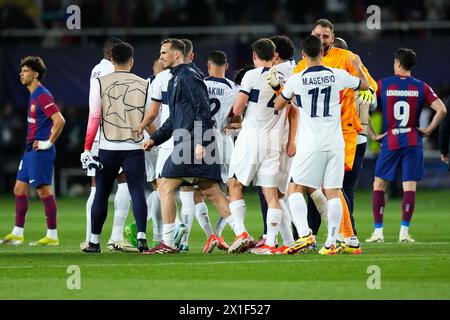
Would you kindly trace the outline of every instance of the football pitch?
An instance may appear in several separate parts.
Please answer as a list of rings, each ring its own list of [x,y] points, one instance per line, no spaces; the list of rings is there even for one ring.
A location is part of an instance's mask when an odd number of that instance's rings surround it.
[[[217,250],[207,255],[201,253],[206,237],[195,221],[189,243],[190,252],[186,254],[153,256],[119,252],[110,253],[105,246],[111,231],[113,212],[112,202],[101,240],[103,253],[94,255],[80,252],[79,244],[85,237],[85,198],[58,198],[58,231],[61,244],[57,247],[42,248],[29,246],[28,242],[44,237],[46,228],[44,211],[41,201],[31,200],[25,228],[25,244],[18,247],[0,246],[0,299],[225,299],[403,299],[450,299],[450,191],[427,191],[419,190],[410,232],[417,242],[413,244],[397,244],[401,218],[401,199],[392,199],[387,202],[384,220],[385,244],[367,244],[363,241],[370,235],[373,225],[370,192],[356,192],[355,215],[363,253],[359,255],[323,256],[313,253],[290,256],[260,256],[249,254],[232,255]],[[247,195],[247,229],[256,238],[263,233],[257,195]],[[1,236],[10,232],[14,222],[14,197],[2,195],[0,199],[0,230]],[[224,233],[225,240],[231,244],[233,236],[228,225]],[[322,227],[318,236],[319,246],[324,243],[326,228]],[[208,205],[213,226],[218,219],[213,207]],[[73,283],[80,283],[80,289],[74,289]],[[151,224],[146,235],[151,239]],[[79,275],[79,282],[73,280],[75,275]],[[133,221],[131,212],[127,221]]]

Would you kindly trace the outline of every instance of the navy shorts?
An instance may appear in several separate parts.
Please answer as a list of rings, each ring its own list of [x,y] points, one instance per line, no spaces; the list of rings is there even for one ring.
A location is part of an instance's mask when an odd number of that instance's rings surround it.
[[[36,151],[32,149],[25,152],[19,165],[16,179],[22,182],[29,183],[32,187],[36,188],[43,185],[51,185],[52,183],[54,162],[56,153],[55,145],[50,148],[51,149],[45,150]]]
[[[415,146],[413,147],[409,147],[393,150],[382,149],[378,157],[375,169],[375,176],[389,181],[395,180],[397,166],[402,165],[402,181],[419,181],[423,179],[424,175],[424,167],[423,148],[421,147]]]

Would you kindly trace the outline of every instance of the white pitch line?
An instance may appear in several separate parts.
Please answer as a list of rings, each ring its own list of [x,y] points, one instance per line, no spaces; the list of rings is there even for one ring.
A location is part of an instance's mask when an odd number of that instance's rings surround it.
[[[200,262],[181,262],[159,263],[151,263],[146,264],[138,263],[134,264],[130,263],[124,264],[79,264],[80,267],[119,267],[124,266],[141,267],[164,266],[187,265],[197,265],[202,266],[209,265],[232,264],[248,264],[271,263],[298,263],[321,262],[331,262],[336,263],[337,261],[332,258],[326,257],[321,257],[323,258],[304,260],[300,259],[292,260],[260,260],[238,261],[222,261]],[[430,260],[430,257],[408,257],[386,258],[375,258],[370,259],[360,258],[362,259],[354,258],[347,259],[344,261],[358,261],[356,262],[367,261],[371,262],[378,261],[388,261],[411,260]],[[67,265],[50,265],[28,266],[0,266],[0,269],[18,269],[41,268],[65,268],[73,264],[68,263]],[[448,256],[434,256],[434,258],[443,258]]]

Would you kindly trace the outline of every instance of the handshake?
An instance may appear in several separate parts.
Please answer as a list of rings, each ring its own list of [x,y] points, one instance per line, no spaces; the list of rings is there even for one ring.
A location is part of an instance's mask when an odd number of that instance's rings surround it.
[[[85,170],[93,170],[91,169],[99,170],[103,169],[103,165],[99,162],[99,158],[98,157],[93,155],[90,151],[85,151],[80,155],[80,160],[82,164],[82,168]]]

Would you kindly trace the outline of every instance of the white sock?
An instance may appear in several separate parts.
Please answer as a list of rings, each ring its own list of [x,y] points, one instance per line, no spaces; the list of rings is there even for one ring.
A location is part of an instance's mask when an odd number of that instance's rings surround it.
[[[282,219],[280,225],[280,232],[283,242],[284,246],[291,246],[294,242],[292,229],[291,225],[291,221],[289,209],[287,202],[287,197],[280,199],[280,204],[282,212]]]
[[[18,237],[22,237],[24,233],[24,228],[20,227],[14,226],[12,231],[11,233]]]
[[[299,193],[294,193],[289,196],[289,207],[291,215],[292,222],[293,222],[297,230],[299,237],[307,236],[310,232],[310,229],[308,225],[307,218],[307,205],[303,196],[303,194]]]
[[[214,234],[219,237],[221,236],[222,232],[227,224],[226,218],[219,217],[219,221],[218,219],[217,224],[214,230]]]
[[[186,227],[188,231],[183,237],[180,244],[187,246],[188,244],[189,237],[193,222],[195,214],[194,191],[180,191],[179,196],[180,194],[180,199],[182,207],[181,210],[181,216],[182,222]]]
[[[56,240],[58,239],[57,229],[47,229],[47,234],[45,235],[49,238]]]
[[[174,223],[170,224],[163,224],[163,240],[166,245],[171,247],[174,248],[175,246],[174,237],[176,228],[176,224]]]
[[[91,233],[90,242],[95,244],[99,244],[99,236],[101,235],[97,234],[92,234]]]
[[[153,191],[150,196],[154,197],[153,198],[151,202],[150,212],[149,214],[151,217],[153,225],[153,241],[161,241],[163,232],[162,229],[162,225],[163,225],[161,209],[160,204],[160,200],[158,191]]]
[[[344,235],[342,233],[338,233],[337,237],[335,238],[339,241],[345,241]]]
[[[322,220],[327,226],[327,206],[328,208],[327,200],[325,196],[322,192],[320,188],[311,193],[310,196],[314,203],[317,209],[320,214]]]
[[[146,239],[146,233],[144,232],[138,232],[137,235],[137,239]]]
[[[383,234],[383,227],[379,227],[381,228],[375,228],[374,233],[375,231],[375,235],[380,236],[384,235]]]
[[[282,211],[281,209],[273,208],[268,208],[267,215],[267,236],[265,244],[269,246],[274,247],[275,246],[275,242],[280,228],[280,224],[282,219]]]
[[[210,237],[213,232],[208,213],[208,208],[204,202],[201,202],[195,205],[195,215],[198,221],[200,226],[203,230],[208,238]]]
[[[86,242],[89,242],[90,237],[91,233],[91,210],[95,195],[96,191],[96,187],[91,187],[91,191],[88,199],[86,203]]]
[[[400,232],[400,236],[407,236],[409,233],[409,226],[407,226],[401,225]]]
[[[232,227],[236,234],[238,235],[246,231],[245,225],[244,223],[246,212],[246,205],[244,200],[240,199],[232,202],[231,201],[229,205],[230,211],[233,217],[234,227]]]
[[[325,244],[326,248],[336,244],[336,238],[338,233],[342,218],[343,211],[342,204],[340,198],[335,198],[328,201],[328,235]]]
[[[117,191],[115,196],[114,205],[115,210],[114,213],[114,219],[112,233],[110,238],[114,241],[123,241],[123,231],[130,207],[130,203],[131,197],[126,183],[119,183]]]

